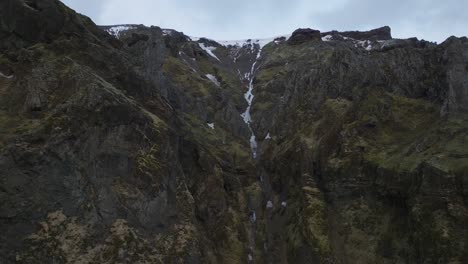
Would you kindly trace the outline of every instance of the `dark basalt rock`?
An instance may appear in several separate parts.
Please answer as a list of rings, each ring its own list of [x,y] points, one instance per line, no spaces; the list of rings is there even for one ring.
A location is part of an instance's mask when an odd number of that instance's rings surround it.
[[[391,33],[391,29],[388,25],[383,27],[379,28],[368,31],[353,31],[341,32],[340,34],[345,37],[352,38],[358,40],[387,40],[392,39]]]
[[[10,0],[5,0],[0,2],[0,25],[3,25],[0,29],[0,37],[2,37],[0,44],[0,49],[28,47],[38,42],[45,42],[49,43],[60,36],[65,36],[69,37],[78,35],[86,38],[91,42],[96,38],[91,35],[97,36],[108,43],[112,42],[111,38],[106,36],[106,34],[97,28],[95,24],[87,17],[78,14],[67,8],[60,1],[40,0],[30,0],[26,1]]]
[[[321,35],[319,30],[309,29],[311,28],[308,28],[304,29],[298,29],[293,32],[291,36],[288,40],[288,43],[294,45],[303,43],[307,41],[313,40],[317,40],[321,41]]]
[[[415,48],[419,49],[432,48],[436,47],[436,44],[434,43],[423,40],[419,40],[416,38],[410,38],[408,39],[393,39],[385,41],[381,43],[381,50],[383,51],[387,51],[398,48],[403,48],[408,47]]]
[[[197,42],[205,44],[205,45],[215,47],[219,47],[220,45],[220,44],[213,40],[205,38],[200,38]]]
[[[132,33],[132,35],[128,42],[128,46],[130,47],[134,45],[140,41],[148,41],[150,36],[143,34]]]
[[[277,42],[286,41],[286,37],[277,37],[279,38],[275,38],[274,41]]]
[[[388,40],[392,39],[391,32],[391,28],[387,26],[386,26],[379,28],[368,31],[347,31],[343,32],[335,31],[326,32],[322,33],[322,37],[328,35],[332,35],[334,39],[342,39],[342,37],[351,38],[357,40]]]

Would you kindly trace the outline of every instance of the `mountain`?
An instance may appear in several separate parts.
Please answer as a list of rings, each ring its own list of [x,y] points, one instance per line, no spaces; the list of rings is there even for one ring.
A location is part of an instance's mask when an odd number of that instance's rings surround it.
[[[468,263],[468,39],[452,37],[440,44],[415,39],[393,39],[389,26],[362,32],[322,32],[307,28],[270,39],[222,41],[187,36],[175,30],[139,25],[97,26],[88,18],[73,11],[57,0],[2,0],[0,6],[0,202],[0,263]]]

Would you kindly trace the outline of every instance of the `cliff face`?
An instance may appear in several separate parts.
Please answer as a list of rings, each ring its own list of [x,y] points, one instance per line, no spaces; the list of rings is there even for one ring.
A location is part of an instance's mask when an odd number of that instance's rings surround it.
[[[5,0],[0,3],[0,190],[0,258],[3,263],[464,263],[468,261],[468,136],[468,39],[452,37],[440,45],[414,39],[392,39],[389,27],[364,32],[327,32],[300,28],[291,35],[269,40],[252,40],[225,42],[193,38],[176,31],[138,25],[99,26],[54,0]]]

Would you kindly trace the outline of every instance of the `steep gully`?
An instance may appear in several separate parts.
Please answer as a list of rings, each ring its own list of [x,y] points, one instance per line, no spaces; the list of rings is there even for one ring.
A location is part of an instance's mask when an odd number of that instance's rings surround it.
[[[252,64],[250,72],[247,74],[248,86],[248,90],[244,95],[245,101],[246,99],[248,105],[244,113],[241,114],[241,116],[248,127],[251,133],[250,140],[250,145],[253,159],[258,161],[258,145],[255,133],[252,127],[252,118],[251,113],[254,96],[253,92],[254,86],[253,82],[254,82],[256,72],[257,72],[262,50],[262,46],[260,45],[256,55],[255,59]],[[254,254],[256,241],[257,217],[257,211],[261,208],[250,208],[250,216],[249,214],[251,224],[250,228],[249,243],[249,252],[247,258],[248,263],[254,263]],[[267,194],[268,184],[260,174],[259,178],[260,184],[262,191],[264,198]],[[273,206],[272,202],[269,199],[266,205],[266,209],[271,209]],[[268,256],[267,251],[267,243],[265,243],[263,249],[266,256]],[[264,224],[267,224],[266,220]]]

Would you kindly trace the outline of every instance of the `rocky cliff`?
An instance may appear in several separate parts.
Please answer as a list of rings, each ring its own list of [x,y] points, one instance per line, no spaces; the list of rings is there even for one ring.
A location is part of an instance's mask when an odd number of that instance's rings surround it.
[[[451,37],[439,45],[419,39],[392,39],[389,26],[364,32],[322,32],[311,29],[299,29],[290,35],[258,40],[222,41],[190,37],[178,31],[140,25],[99,26],[55,0],[3,0],[0,4],[0,223],[0,263],[468,263],[468,39]]]

